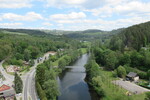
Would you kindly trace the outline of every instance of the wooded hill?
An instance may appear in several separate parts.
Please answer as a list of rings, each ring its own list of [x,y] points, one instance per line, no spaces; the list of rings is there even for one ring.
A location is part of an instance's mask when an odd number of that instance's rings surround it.
[[[46,32],[40,30],[34,29],[36,30],[32,29],[8,29],[4,28],[6,29],[2,28],[0,30],[1,33],[13,34],[26,35],[34,35],[38,36],[36,35],[41,36],[41,35],[44,36],[44,35],[47,36],[53,36],[51,34],[47,34]]]
[[[112,50],[124,50],[125,47],[131,49],[141,50],[139,49],[142,47],[146,47],[146,44],[147,46],[150,42],[150,21],[148,22],[132,26],[127,28],[123,30],[119,33],[112,37],[110,42],[110,46]]]

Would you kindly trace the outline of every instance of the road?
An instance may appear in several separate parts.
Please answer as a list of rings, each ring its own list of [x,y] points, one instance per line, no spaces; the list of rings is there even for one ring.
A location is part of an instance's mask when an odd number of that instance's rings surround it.
[[[4,61],[4,60],[0,62],[0,71],[3,76],[4,76],[6,82],[7,81],[11,87],[11,85],[12,85],[14,80],[14,76],[7,73],[3,67],[2,65]]]
[[[24,83],[23,94],[24,95],[22,95],[24,99],[22,100],[28,100],[29,96],[32,100],[37,100],[37,95],[35,89],[35,69],[34,69],[28,73],[25,77],[26,77],[23,83]]]
[[[36,67],[40,64],[44,62],[46,60],[48,60],[49,56],[49,54],[54,55],[56,54],[54,52],[54,54],[51,52],[49,52],[43,55],[45,56],[41,57],[43,58],[38,64],[37,60],[34,60],[35,63],[33,67],[31,67],[30,71],[25,74],[21,76],[21,78],[23,81],[23,88],[22,99],[25,100],[29,100],[29,96],[31,100],[35,100],[39,99],[37,97],[35,85],[35,77]],[[10,86],[12,85],[14,80],[14,76],[9,74],[7,74],[7,73],[3,67],[2,65],[4,61],[4,60],[0,62],[0,70],[2,74],[5,78],[5,79]]]
[[[40,64],[44,62],[46,59],[47,61],[49,57],[50,56],[48,55],[52,53],[46,53],[42,58],[43,58],[42,61],[41,60],[38,64],[37,61],[38,60],[35,60],[35,64],[31,69],[31,70],[24,75],[22,76],[21,77],[23,81],[23,86],[24,84],[23,88],[23,92],[22,96],[23,100],[30,100],[28,99],[30,96],[31,100],[37,100],[38,99],[35,88],[35,77],[36,67]]]

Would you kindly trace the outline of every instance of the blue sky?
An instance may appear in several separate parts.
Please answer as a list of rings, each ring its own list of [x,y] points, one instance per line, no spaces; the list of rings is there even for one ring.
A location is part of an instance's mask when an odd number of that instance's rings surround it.
[[[109,30],[116,29],[124,27],[127,27],[132,25],[150,21],[150,0],[0,0],[0,28],[11,28],[42,29],[46,29],[53,30],[51,29],[66,30],[77,30],[94,29]]]

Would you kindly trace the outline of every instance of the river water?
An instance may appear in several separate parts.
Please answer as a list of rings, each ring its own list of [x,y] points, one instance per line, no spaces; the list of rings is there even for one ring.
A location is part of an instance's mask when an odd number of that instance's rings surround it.
[[[89,56],[90,55],[85,54],[83,55],[73,64],[72,63],[73,68],[70,68],[63,73],[59,78],[58,80],[61,94],[58,98],[58,100],[91,100],[92,96],[91,98],[91,93],[89,92],[89,88],[87,83],[84,80],[86,76],[84,65],[87,63]]]

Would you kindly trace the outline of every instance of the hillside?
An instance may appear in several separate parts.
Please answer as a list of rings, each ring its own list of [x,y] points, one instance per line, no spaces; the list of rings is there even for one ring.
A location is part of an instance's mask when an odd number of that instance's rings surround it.
[[[116,35],[111,38],[111,42],[110,43],[111,49],[116,50],[121,49],[125,49],[123,48],[127,47],[131,49],[135,49],[138,50],[142,47],[144,47],[150,43],[150,21],[148,22],[132,26],[125,29]]]
[[[0,31],[1,32],[9,34],[15,34],[24,35],[22,34],[26,35],[24,34],[28,35],[26,34],[31,35],[41,35],[39,36],[43,35],[47,35],[47,33],[43,31],[31,29],[5,29],[1,28]]]

